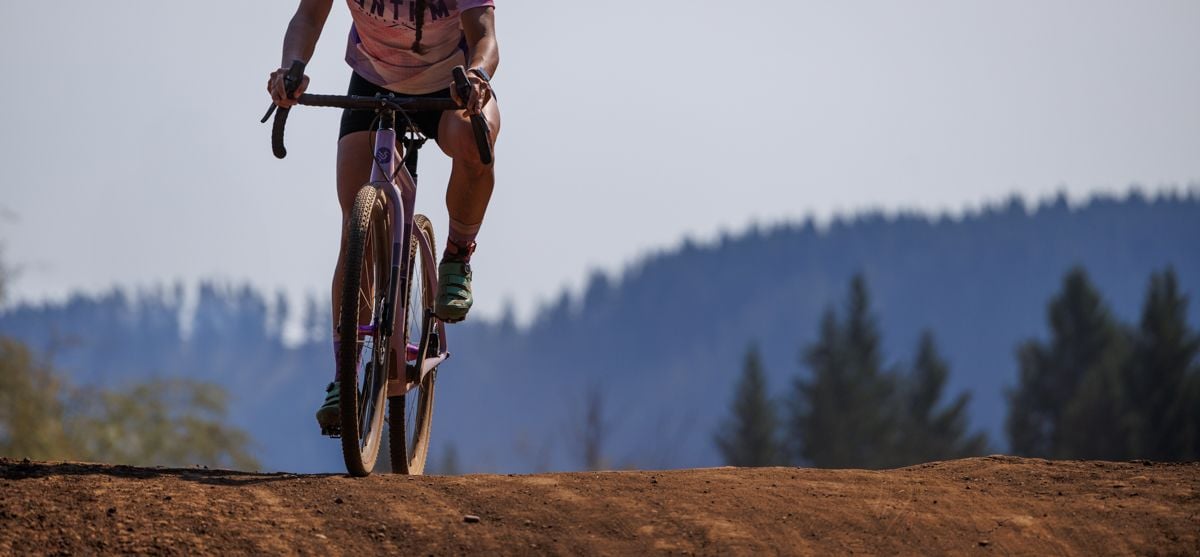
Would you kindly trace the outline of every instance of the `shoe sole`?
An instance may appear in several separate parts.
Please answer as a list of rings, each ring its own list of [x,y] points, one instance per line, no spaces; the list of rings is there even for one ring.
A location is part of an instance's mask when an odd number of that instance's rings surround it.
[[[456,318],[445,317],[439,314],[435,311],[434,316],[439,320],[445,323],[450,324],[461,322],[465,320],[467,316],[466,313]]]
[[[324,422],[318,418],[318,424],[320,428],[321,435],[336,438],[340,437],[341,433],[340,420],[338,420],[339,416],[330,416],[334,419]]]

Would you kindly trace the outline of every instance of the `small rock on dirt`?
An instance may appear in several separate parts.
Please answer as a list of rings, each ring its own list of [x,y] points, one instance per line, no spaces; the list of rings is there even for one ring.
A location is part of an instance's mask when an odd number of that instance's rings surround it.
[[[473,515],[464,515],[463,519],[465,523],[479,523],[481,519],[479,516]]]

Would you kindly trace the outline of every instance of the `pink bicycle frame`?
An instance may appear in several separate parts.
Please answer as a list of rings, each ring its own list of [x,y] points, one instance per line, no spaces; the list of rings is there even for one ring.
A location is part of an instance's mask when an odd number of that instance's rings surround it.
[[[409,263],[408,253],[415,211],[416,182],[406,167],[400,164],[400,154],[396,146],[396,133],[394,129],[382,128],[376,131],[374,160],[372,166],[370,184],[385,193],[393,233],[390,276],[391,291],[387,293],[385,306],[391,308],[393,328],[389,347],[392,360],[397,365],[389,366],[388,396],[400,396],[419,385],[427,374],[450,356],[446,346],[445,323],[432,318],[439,341],[439,354],[426,356],[416,378],[400,377],[401,362],[405,362],[405,370],[410,356],[416,361],[427,348],[428,338],[423,338],[420,345],[406,344],[404,332],[409,328],[407,308],[397,307],[397,301],[403,301],[408,287]],[[434,261],[433,245],[419,233],[416,237],[419,251],[418,257],[426,256],[428,261]],[[423,265],[427,285],[437,285],[436,267]],[[409,303],[421,303],[418,299]]]

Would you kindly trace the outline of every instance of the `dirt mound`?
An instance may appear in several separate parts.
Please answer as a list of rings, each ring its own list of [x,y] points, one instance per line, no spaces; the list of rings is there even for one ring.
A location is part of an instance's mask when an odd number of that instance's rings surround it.
[[[654,472],[581,473],[511,476],[410,477],[379,475],[364,479],[325,475],[258,474],[192,469],[150,469],[70,463],[41,463],[0,459],[0,554],[122,552],[236,554],[461,554],[466,553],[643,554],[652,552],[690,554],[998,553],[1003,554],[1200,554],[1200,464],[1069,462],[990,457],[929,464],[891,471],[727,468]]]

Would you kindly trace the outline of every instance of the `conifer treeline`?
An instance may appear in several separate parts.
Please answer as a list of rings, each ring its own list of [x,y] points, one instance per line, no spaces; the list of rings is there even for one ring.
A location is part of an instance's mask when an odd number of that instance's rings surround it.
[[[1048,303],[1047,314],[1051,337],[1048,341],[1030,339],[1017,347],[1018,383],[1009,393],[1008,438],[1013,454],[1052,458],[1187,460],[1200,457],[1200,368],[1196,363],[1200,337],[1186,323],[1188,299],[1180,293],[1174,272],[1170,268],[1151,277],[1138,327],[1118,323],[1081,267],[1066,274],[1061,291]],[[932,333],[922,333],[913,363],[886,365],[866,283],[860,274],[852,279],[844,317],[830,308],[821,318],[819,339],[802,351],[801,360],[809,373],[797,377],[781,400],[770,398],[757,347],[750,345],[729,413],[713,439],[728,464],[737,466],[802,465],[836,468],[884,468],[983,454],[990,449],[985,435],[967,431],[968,392],[942,404],[949,368],[938,352]]]
[[[1176,276],[1171,269],[1151,275],[1139,324],[1135,327],[1117,321],[1081,267],[1068,272],[1059,294],[1052,299],[1047,310],[1051,336],[1047,341],[1031,340],[1018,347],[1019,383],[1009,394],[1009,415],[1006,425],[1014,453],[1049,458],[1188,460],[1200,457],[1200,372],[1195,365],[1200,339],[1186,324],[1187,298],[1179,292]]]

